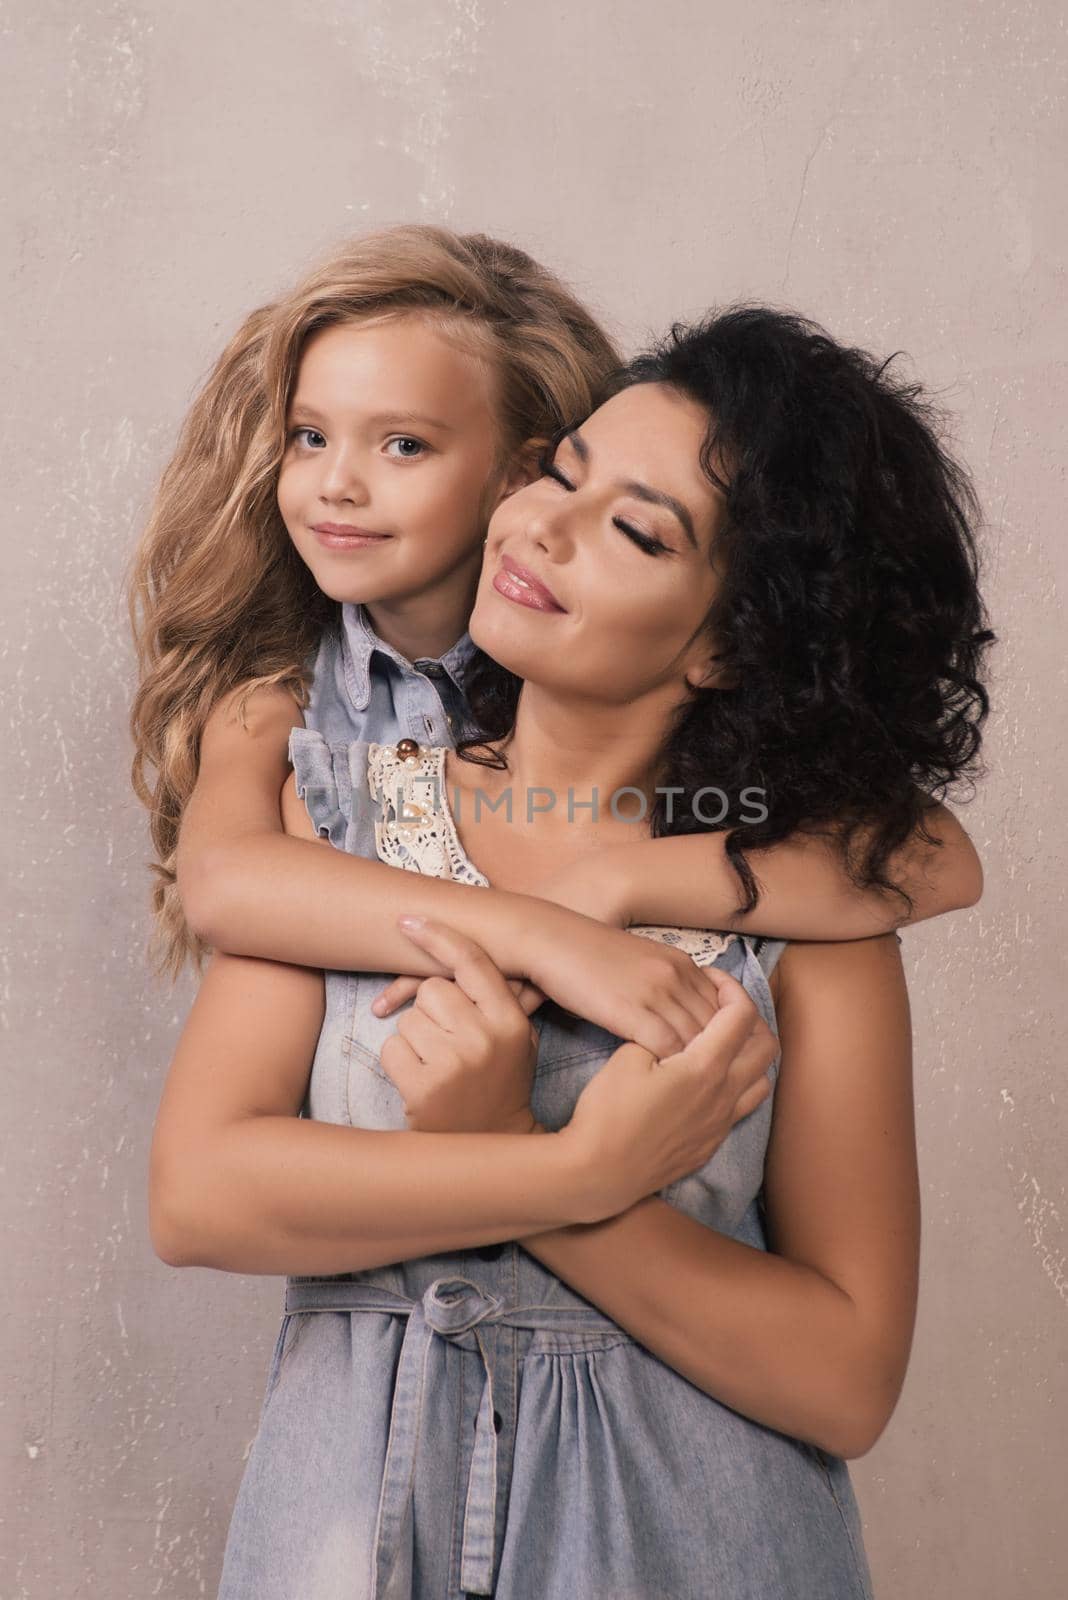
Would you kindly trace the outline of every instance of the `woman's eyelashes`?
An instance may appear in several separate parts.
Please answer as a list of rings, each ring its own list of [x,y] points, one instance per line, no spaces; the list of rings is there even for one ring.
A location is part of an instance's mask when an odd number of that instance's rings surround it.
[[[620,529],[629,539],[647,553],[654,555],[665,553],[674,553],[671,548],[654,536],[645,534],[622,519],[617,517],[612,519],[613,525]],[[556,465],[544,457],[540,463],[542,474],[559,483],[570,492],[574,492],[576,486],[568,480]]]

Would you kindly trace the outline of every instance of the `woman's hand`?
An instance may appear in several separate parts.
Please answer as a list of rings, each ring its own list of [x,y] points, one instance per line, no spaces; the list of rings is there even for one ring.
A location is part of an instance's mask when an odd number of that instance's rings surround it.
[[[429,1132],[534,1132],[536,1125],[529,1101],[539,1038],[528,1017],[544,998],[529,985],[507,980],[477,943],[441,924],[425,920],[421,927],[406,927],[400,919],[407,936],[454,974],[454,978],[439,976],[418,980],[414,1006],[398,1019],[396,1032],[387,1039],[381,1051],[381,1066],[402,1094],[409,1130]]]
[[[741,985],[717,968],[696,969],[716,1007],[710,1021],[686,1048],[661,1060],[634,1043],[620,1046],[583,1090],[561,1137],[576,1143],[576,1159],[589,1172],[598,1210],[590,1222],[610,1217],[698,1169],[710,1159],[736,1123],[756,1108],[772,1091],[767,1072],[778,1056],[778,1041]]]

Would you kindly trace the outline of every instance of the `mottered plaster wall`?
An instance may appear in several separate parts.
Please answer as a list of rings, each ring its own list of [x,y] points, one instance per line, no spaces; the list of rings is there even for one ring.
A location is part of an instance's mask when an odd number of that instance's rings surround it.
[[[6,529],[0,549],[5,806],[0,1011],[5,1062],[6,1289],[2,1347],[4,1522],[0,1591],[5,1600],[188,1600],[215,1592],[228,1518],[255,1424],[281,1303],[280,1281],[166,1267],[152,1252],[146,1226],[146,1165],[152,1118],[193,983],[170,990],[148,975],[148,832],[128,784],[132,660],[119,586],[152,490],[194,386],[237,321],[342,234],[401,220],[435,220],[510,236],[563,272],[632,350],[670,320],[741,295],[803,309],[843,339],[907,356],[957,418],[957,440],[987,508],[985,591],[998,635],[985,783],[962,814],[984,857],[987,888],[980,906],[907,932],[924,1211],[921,1303],[910,1371],[896,1415],[873,1452],[852,1464],[879,1600],[1049,1600],[1068,1589],[1062,1527],[1065,1444],[1065,844],[1059,786],[1068,776],[1064,713],[1065,99],[1068,47],[1060,8],[1046,3],[707,3],[522,5],[513,0],[232,4],[39,3],[3,9]]]

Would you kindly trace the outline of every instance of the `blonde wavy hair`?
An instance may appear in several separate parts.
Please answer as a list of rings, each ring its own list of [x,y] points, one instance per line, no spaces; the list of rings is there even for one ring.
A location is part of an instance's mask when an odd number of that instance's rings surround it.
[[[188,957],[199,972],[208,948],[187,926],[177,891],[175,859],[182,814],[196,781],[202,732],[212,710],[231,690],[242,722],[248,696],[259,686],[284,685],[306,707],[314,650],[341,606],[322,592],[292,544],[277,507],[276,484],[285,443],[287,409],[304,344],[314,331],[335,324],[417,313],[489,364],[496,377],[498,466],[531,439],[544,439],[596,407],[621,357],[611,338],[558,278],[519,248],[483,234],[459,234],[438,225],[414,224],[385,229],[342,243],[291,291],[250,313],[219,357],[188,412],[124,582],[139,671],[130,714],[133,789],[149,812],[154,859],[152,967],[176,981]]]

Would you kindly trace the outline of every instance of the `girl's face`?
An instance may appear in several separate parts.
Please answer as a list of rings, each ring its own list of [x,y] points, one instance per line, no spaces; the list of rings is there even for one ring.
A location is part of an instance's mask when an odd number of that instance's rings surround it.
[[[497,443],[492,377],[481,363],[434,330],[420,316],[408,314],[382,321],[331,326],[312,334],[304,348],[287,415],[287,437],[277,485],[278,506],[292,541],[322,590],[335,600],[404,603],[444,589],[469,599],[478,577],[486,523],[498,488],[493,470]]]
[[[606,402],[559,444],[547,473],[503,500],[491,517],[480,583],[469,627],[472,637],[490,656],[527,681],[594,702],[618,704],[690,683],[707,682],[712,644],[700,629],[720,583],[711,557],[724,499],[704,475],[698,460],[709,417],[699,405],[664,384],[631,386]],[[542,587],[542,592],[524,585],[524,576]]]

